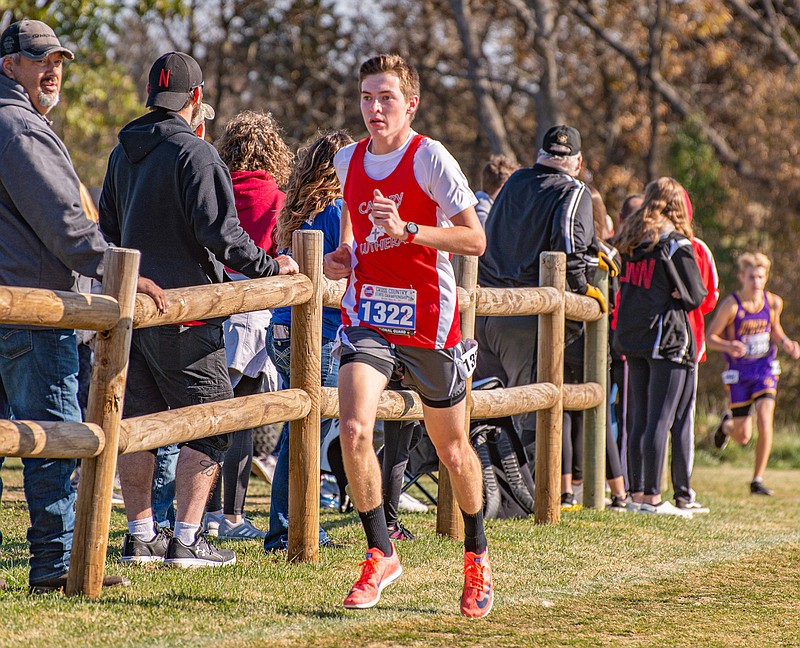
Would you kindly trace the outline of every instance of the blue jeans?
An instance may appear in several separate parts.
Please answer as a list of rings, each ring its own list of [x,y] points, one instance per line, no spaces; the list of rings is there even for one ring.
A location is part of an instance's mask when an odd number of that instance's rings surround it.
[[[168,527],[175,529],[176,511],[174,506],[176,475],[176,470],[180,451],[177,444],[171,444],[157,449],[152,488],[152,509],[156,524],[159,528]]]
[[[289,425],[284,424],[279,442],[280,448],[272,483],[269,530],[263,545],[267,551],[286,549],[288,545],[288,513],[289,445]],[[272,324],[268,329],[267,350],[285,386],[288,387],[290,378],[290,339],[274,340]],[[334,388],[338,383],[339,361],[331,355],[335,340],[323,338],[321,358],[321,385]],[[332,419],[322,419],[320,431],[321,443],[332,427]],[[325,543],[330,539],[320,526],[320,543]]]
[[[81,415],[77,397],[79,363],[75,331],[59,329],[36,330],[0,327],[0,413],[10,413],[17,420],[81,422]],[[28,458],[22,460],[24,487],[31,523],[27,536],[31,550],[29,583],[34,584],[65,574],[68,570],[73,537],[75,492],[69,481],[76,464],[76,459],[56,459]]]

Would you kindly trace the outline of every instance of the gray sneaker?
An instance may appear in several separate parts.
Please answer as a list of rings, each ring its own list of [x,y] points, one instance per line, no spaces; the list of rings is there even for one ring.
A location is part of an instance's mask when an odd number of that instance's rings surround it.
[[[163,563],[167,552],[167,548],[172,535],[171,529],[167,528],[158,530],[156,537],[149,541],[145,541],[129,533],[125,533],[122,554],[119,562],[128,563],[144,564],[154,562],[159,563]]]
[[[204,514],[203,522],[204,532],[211,537],[217,537],[219,532],[219,528],[221,524],[225,519],[224,514],[222,513],[212,513],[208,512]]]
[[[267,534],[253,525],[249,519],[245,517],[240,523],[236,524],[230,522],[225,518],[220,522],[218,530],[218,539],[236,540],[259,539],[265,538]]]
[[[217,567],[236,564],[236,557],[233,551],[226,549],[218,549],[210,542],[204,534],[198,532],[194,543],[188,546],[175,537],[171,539],[164,562],[167,566],[179,568],[194,568]]]

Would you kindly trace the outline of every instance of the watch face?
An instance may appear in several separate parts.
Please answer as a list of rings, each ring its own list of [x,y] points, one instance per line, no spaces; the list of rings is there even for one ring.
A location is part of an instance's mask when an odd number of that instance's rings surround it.
[[[406,225],[406,230],[411,234],[415,235],[419,232],[419,228],[417,224],[414,222],[408,222]]]

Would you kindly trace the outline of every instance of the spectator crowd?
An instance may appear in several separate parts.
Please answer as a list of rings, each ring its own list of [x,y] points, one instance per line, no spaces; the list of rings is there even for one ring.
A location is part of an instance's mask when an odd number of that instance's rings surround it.
[[[465,527],[462,614],[481,618],[491,611],[494,590],[484,523],[482,467],[463,430],[467,378],[497,378],[508,388],[537,382],[537,316],[478,317],[474,340],[461,340],[452,255],[479,255],[478,285],[486,287],[538,287],[540,256],[547,251],[565,252],[567,290],[594,299],[611,320],[607,448],[608,507],[622,513],[687,517],[710,512],[692,488],[698,364],[712,351],[723,353],[728,365],[722,377],[731,402],[713,436],[715,446],[749,442],[755,415],[757,436],[751,494],[768,497],[773,491],[764,482],[772,441],[780,351],[796,361],[800,347],[781,327],[782,299],[766,289],[771,260],[761,252],[745,251],[738,257],[740,286],[721,301],[713,253],[695,233],[691,197],[676,179],[661,176],[627,199],[613,220],[600,193],[581,180],[584,163],[581,133],[569,125],[552,125],[527,168],[503,156],[491,156],[482,171],[480,191],[473,192],[457,162],[442,144],[411,129],[421,93],[417,71],[399,56],[383,55],[366,60],[359,70],[360,106],[368,136],[355,142],[346,131],[321,132],[293,154],[270,113],[244,111],[228,122],[214,146],[205,140],[205,121],[216,116],[204,99],[203,71],[190,55],[174,51],[157,58],[149,71],[145,114],[123,127],[110,160],[96,211],[47,115],[58,103],[65,61],[75,58],[46,24],[26,19],[7,27],[0,39],[0,285],[88,291],[103,278],[103,253],[111,244],[141,251],[138,291],[151,297],[161,312],[169,306],[166,289],[296,273],[291,234],[301,229],[322,231],[327,277],[348,280],[341,308],[324,308],[322,330],[322,386],[339,387],[340,420],[323,420],[320,435],[342,510],[350,503],[358,513],[368,545],[360,576],[344,600],[345,608],[370,608],[403,572],[395,543],[416,538],[399,520],[399,511],[426,509],[403,492],[411,452],[426,437],[449,473]],[[222,567],[236,563],[236,552],[211,539],[256,540],[270,553],[287,549],[289,450],[288,426],[284,426],[274,449],[258,447],[251,429],[119,457],[119,476],[127,521],[121,560],[129,564],[160,563],[177,568]],[[134,330],[124,404],[125,418],[289,387],[291,307]],[[0,418],[80,422],[85,413],[92,339],[74,331],[0,325]],[[74,459],[24,459],[24,488],[30,514],[30,588],[37,593],[64,588],[74,527]],[[563,413],[561,503],[565,510],[579,505],[584,425],[580,412]],[[383,450],[375,454],[374,431],[378,397],[385,387],[416,389],[423,402],[424,422],[385,424]],[[246,515],[246,494],[254,465],[272,481],[269,528],[260,530]],[[564,382],[583,383],[584,326],[566,322]],[[536,454],[536,417],[533,413],[514,417],[512,426],[530,467]],[[662,492],[667,454],[671,456],[671,498]],[[598,271],[612,278],[608,296],[595,287]],[[340,546],[320,527],[319,546],[335,551]],[[124,577],[108,576],[104,586],[129,585]]]

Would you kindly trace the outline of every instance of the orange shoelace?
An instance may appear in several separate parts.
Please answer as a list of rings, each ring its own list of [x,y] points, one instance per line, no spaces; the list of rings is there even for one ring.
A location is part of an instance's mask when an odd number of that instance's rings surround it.
[[[369,584],[372,576],[378,572],[377,566],[378,562],[378,558],[366,558],[359,566],[363,569],[360,577],[353,587]]]
[[[470,560],[464,567],[463,573],[466,577],[466,586],[480,592],[484,592],[484,570],[481,564]]]

